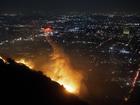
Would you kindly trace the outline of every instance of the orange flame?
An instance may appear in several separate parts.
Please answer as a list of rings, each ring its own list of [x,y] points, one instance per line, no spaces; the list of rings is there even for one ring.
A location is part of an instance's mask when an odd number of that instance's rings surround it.
[[[62,53],[57,53],[59,52],[55,53],[51,56],[51,62],[49,64],[41,65],[43,66],[39,69],[42,69],[42,71],[45,75],[49,77],[54,81],[58,82],[59,84],[64,86],[64,87],[68,92],[73,93],[78,95],[80,91],[80,84],[82,79],[82,75],[76,70],[73,69],[68,58]],[[31,69],[35,69],[35,66],[33,62],[29,60],[23,58],[21,59],[16,60],[17,63],[21,63],[26,65],[27,66]]]
[[[62,84],[66,90],[71,93],[76,94],[78,95],[80,92],[81,82],[83,78],[81,74],[82,73],[80,73],[72,67],[68,58],[54,42],[48,37],[46,37],[47,41],[49,42],[53,49],[54,50],[52,55],[51,56],[51,60],[49,64],[41,65],[40,66],[40,71],[41,69],[43,73],[49,77],[54,81],[58,82],[61,86]],[[30,68],[34,68],[35,70],[35,65],[34,67],[33,62],[23,59],[19,59],[21,60],[16,60],[17,63],[22,63],[30,67]]]
[[[70,63],[68,58],[62,53],[54,53],[51,58],[52,61],[51,62],[49,65],[46,65],[43,67],[44,73],[48,76],[53,80],[64,86],[64,87],[67,91],[75,94],[79,94],[80,88],[80,84],[82,79],[82,75],[80,73],[73,69]]]
[[[8,62],[1,56],[0,55],[0,59],[5,63]]]
[[[53,54],[51,56],[51,60],[50,64],[43,66],[42,69],[46,75],[50,77],[53,80],[64,86],[64,87],[67,91],[75,94],[79,94],[80,93],[80,89],[81,85],[82,77],[81,73],[80,73],[72,67],[68,58],[58,46],[49,36],[46,36],[46,39],[52,47],[53,49]]]
[[[30,61],[23,58],[16,60],[17,63],[21,63],[27,66],[31,69],[35,68],[34,67],[34,66],[33,62]]]

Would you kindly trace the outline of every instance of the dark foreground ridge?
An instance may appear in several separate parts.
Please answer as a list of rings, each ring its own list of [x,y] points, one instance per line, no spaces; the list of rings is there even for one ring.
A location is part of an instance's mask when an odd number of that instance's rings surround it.
[[[14,60],[9,59],[8,62],[9,63],[4,63],[4,61],[0,59],[0,100],[0,104],[3,105],[8,105],[6,104],[10,103],[10,105],[88,105],[88,104],[82,101],[77,97],[71,94],[66,92],[64,88],[57,83],[52,81],[51,80],[51,79],[45,76],[40,72],[36,72],[30,69],[24,65],[18,64],[13,61]]]

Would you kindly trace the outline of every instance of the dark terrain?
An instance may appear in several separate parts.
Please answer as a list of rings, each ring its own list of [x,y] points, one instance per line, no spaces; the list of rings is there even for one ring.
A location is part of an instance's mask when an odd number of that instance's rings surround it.
[[[57,83],[53,81],[51,81],[51,79],[45,76],[40,72],[36,72],[32,70],[29,69],[29,68],[22,64],[18,64],[13,61],[14,60],[8,59],[6,64],[5,62],[4,64],[3,60],[0,59],[0,100],[0,104],[3,105],[8,105],[6,104],[15,105],[89,105],[83,101],[82,101],[77,97],[67,92],[66,91],[63,86],[61,86]]]

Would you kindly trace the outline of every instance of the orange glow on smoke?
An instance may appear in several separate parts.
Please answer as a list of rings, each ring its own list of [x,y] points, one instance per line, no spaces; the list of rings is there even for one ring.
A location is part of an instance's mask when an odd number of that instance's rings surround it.
[[[48,37],[46,37],[46,39],[52,47],[53,48],[53,52],[51,56],[50,56],[51,58],[49,63],[40,65],[39,64],[40,68],[38,69],[42,70],[43,74],[49,77],[54,81],[58,82],[61,86],[62,84],[66,90],[67,91],[74,94],[79,95],[80,93],[81,82],[83,78],[83,77],[80,72],[79,72],[73,68],[71,64],[69,59],[53,41]],[[17,63],[22,63],[30,67],[31,68],[37,69],[35,67],[35,65],[33,65],[33,62],[25,60],[26,59],[19,59],[21,60],[16,60]],[[50,28],[45,31],[49,32]]]
[[[21,59],[16,60],[17,63],[21,63],[27,66],[31,69],[35,68],[34,67],[34,66],[33,62],[30,61],[23,58]]]
[[[58,82],[61,86],[62,84],[66,90],[67,91],[71,93],[76,94],[78,95],[80,91],[80,86],[82,78],[82,75],[80,73],[73,69],[70,63],[68,58],[62,53],[53,53],[55,54],[51,55],[51,60],[49,64],[41,65],[40,66],[43,73],[44,74],[49,77],[54,81]],[[35,69],[34,63],[33,62],[23,58],[21,59],[16,60],[17,63],[21,63],[26,65],[27,66],[31,69]]]
[[[62,49],[59,48],[57,43],[54,42],[56,41],[54,41],[48,36],[46,36],[46,39],[50,45],[51,45],[53,49],[53,54],[52,52],[50,63],[46,65],[45,65],[40,69],[42,69],[44,74],[45,74],[53,80],[57,82],[61,85],[63,85],[65,89],[69,92],[76,94],[79,94],[80,92],[81,82],[83,78],[81,74],[82,73],[80,73],[72,67],[72,66],[68,57],[63,53]]]
[[[51,56],[51,60],[50,64],[46,65],[43,67],[44,73],[48,76],[53,80],[64,86],[64,87],[67,91],[75,94],[79,94],[80,90],[80,85],[82,78],[81,74],[72,68],[71,63],[70,65],[69,59],[62,53],[57,53],[59,52],[55,53]]]

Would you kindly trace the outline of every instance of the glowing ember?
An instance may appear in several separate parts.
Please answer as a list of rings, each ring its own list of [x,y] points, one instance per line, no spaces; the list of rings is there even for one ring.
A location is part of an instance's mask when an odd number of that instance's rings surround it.
[[[21,63],[27,66],[31,69],[35,68],[34,67],[33,63],[30,61],[24,59],[20,59],[15,61],[18,63]]]

